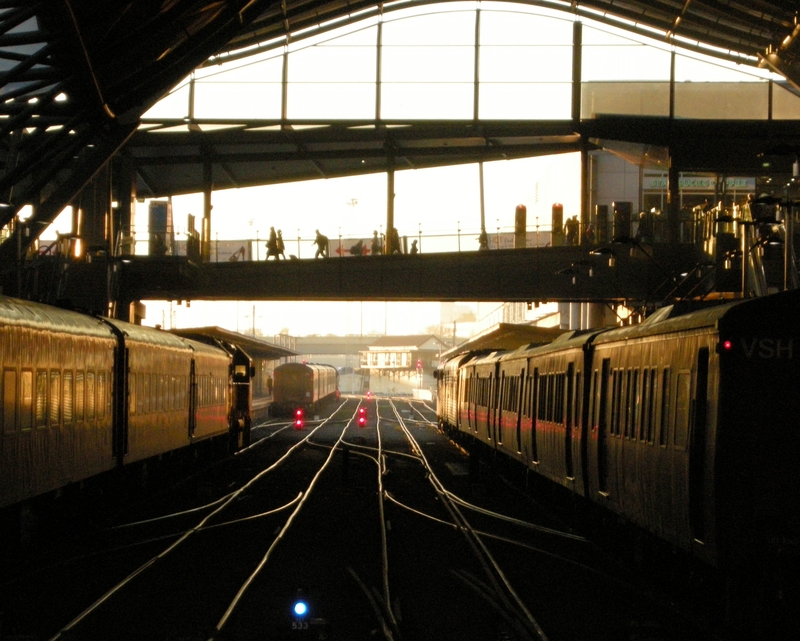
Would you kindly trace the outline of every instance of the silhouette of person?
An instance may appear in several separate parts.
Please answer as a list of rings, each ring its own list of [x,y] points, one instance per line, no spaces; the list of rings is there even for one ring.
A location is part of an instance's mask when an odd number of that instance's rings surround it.
[[[576,245],[578,238],[579,222],[576,215],[574,215],[567,220],[565,225],[566,229],[566,245]]]
[[[276,247],[276,259],[286,259],[285,253],[285,246],[281,230],[277,230]]]
[[[266,244],[267,250],[267,261],[270,257],[274,257],[277,261],[279,257],[278,253],[278,249],[277,236],[274,227],[270,227],[270,231],[268,240]]]
[[[392,254],[401,254],[399,234],[398,231],[394,226],[389,229],[389,233],[391,244],[390,250]]]
[[[320,233],[318,229],[314,231],[316,232],[316,237],[312,244],[317,244],[317,249],[315,255],[315,259],[320,257],[324,258],[328,256],[329,242],[328,237]]]
[[[376,255],[382,254],[382,245],[376,229],[373,233],[373,237],[371,243],[371,254]]]
[[[489,250],[488,239],[488,235],[485,229],[482,229],[478,238],[479,242],[479,250]]]
[[[412,241],[412,244],[409,252],[412,256],[418,254],[417,240],[416,239]]]

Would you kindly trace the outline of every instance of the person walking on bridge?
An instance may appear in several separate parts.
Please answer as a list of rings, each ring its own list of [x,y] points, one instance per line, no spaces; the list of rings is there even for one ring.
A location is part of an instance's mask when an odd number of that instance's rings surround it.
[[[329,241],[328,237],[320,233],[320,232],[317,228],[316,233],[316,237],[314,242],[312,243],[317,245],[317,249],[315,255],[315,259],[320,257],[324,258],[328,257]]]

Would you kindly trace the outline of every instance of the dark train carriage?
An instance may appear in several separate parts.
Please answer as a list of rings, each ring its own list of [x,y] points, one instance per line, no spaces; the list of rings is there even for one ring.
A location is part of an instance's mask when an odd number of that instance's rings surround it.
[[[307,411],[314,410],[327,401],[335,397],[338,391],[338,371],[334,366],[319,364],[297,363],[285,363],[275,368],[274,373],[273,402],[272,408],[275,415],[291,413],[298,408],[302,408]]]
[[[111,469],[115,463],[112,453],[113,428],[111,407],[113,359],[116,340],[109,328],[96,318],[39,304],[0,296],[0,359],[3,365],[2,388],[3,405],[0,450],[0,508],[17,503]]]
[[[708,408],[699,407],[694,413],[698,417],[707,416],[708,433],[693,435],[690,441],[693,446],[713,449],[700,467],[698,459],[690,460],[690,480],[702,484],[698,489],[714,500],[693,507],[705,509],[694,518],[697,525],[710,532],[715,518],[718,546],[722,559],[742,559],[759,566],[761,572],[796,572],[800,548],[800,373],[800,291],[795,290],[732,306],[718,321],[718,335],[711,358],[719,364],[719,394],[717,399],[709,399]],[[769,565],[763,559],[794,559],[794,564]]]

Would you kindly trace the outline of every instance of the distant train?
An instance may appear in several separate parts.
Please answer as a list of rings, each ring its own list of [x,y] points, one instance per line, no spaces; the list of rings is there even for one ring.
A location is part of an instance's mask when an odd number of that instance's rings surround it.
[[[275,416],[291,414],[296,408],[301,408],[308,412],[317,409],[323,404],[339,395],[338,382],[338,371],[336,367],[322,364],[290,363],[280,365],[274,369],[273,399],[272,411]]]
[[[249,394],[250,366],[233,347],[192,341],[164,331],[0,296],[0,359],[3,369],[0,385],[4,408],[0,417],[0,509],[133,465],[201,443],[220,442],[236,449],[249,439]]]
[[[640,325],[606,330],[567,333],[550,344],[504,352],[462,354],[450,359],[438,373],[438,419],[442,428],[460,439],[482,444],[651,533],[696,558],[717,568],[768,573],[785,560],[797,561],[800,550],[800,291],[792,291],[679,314],[671,305],[656,312]]]

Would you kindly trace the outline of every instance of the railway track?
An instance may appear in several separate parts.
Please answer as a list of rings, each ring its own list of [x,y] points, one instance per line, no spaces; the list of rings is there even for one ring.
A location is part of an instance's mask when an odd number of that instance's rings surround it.
[[[42,550],[0,583],[3,607],[0,639],[147,639],[217,641],[248,639],[408,640],[425,639],[527,640],[686,639],[687,627],[605,564],[606,557],[547,513],[537,512],[513,494],[469,478],[465,455],[436,430],[432,408],[405,400],[349,398],[300,430],[276,421],[254,429],[252,446],[151,500],[122,510],[107,527],[90,530],[84,540],[68,548]],[[367,427],[357,426],[358,406],[367,407]],[[305,615],[294,614],[291,606],[300,598],[308,605]]]

